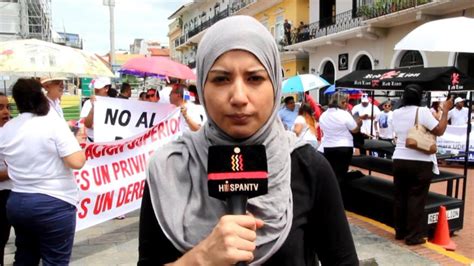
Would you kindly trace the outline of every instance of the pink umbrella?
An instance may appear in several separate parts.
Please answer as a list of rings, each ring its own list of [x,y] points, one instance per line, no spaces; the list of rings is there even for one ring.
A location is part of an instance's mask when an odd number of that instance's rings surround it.
[[[136,75],[144,77],[151,76],[163,76],[189,80],[195,80],[196,76],[191,69],[187,66],[183,64],[174,61],[166,57],[140,57],[136,58],[133,58],[127,61],[122,67],[120,71],[121,73]]]

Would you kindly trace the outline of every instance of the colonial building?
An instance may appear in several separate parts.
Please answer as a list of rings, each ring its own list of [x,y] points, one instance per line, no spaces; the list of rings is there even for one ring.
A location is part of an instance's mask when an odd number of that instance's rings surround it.
[[[172,21],[169,26],[170,52],[172,58],[190,66],[191,68],[195,68],[195,59],[198,44],[206,30],[212,25],[218,21],[229,16],[236,15],[247,15],[252,16],[262,22],[272,34],[280,48],[282,63],[283,68],[286,76],[292,76],[298,73],[308,73],[308,55],[300,50],[288,51],[284,49],[284,46],[289,44],[285,37],[283,28],[285,19],[292,25],[292,32],[295,33],[299,22],[308,23],[309,19],[309,0],[198,0],[194,0],[188,4],[184,5],[174,12],[169,18]],[[295,34],[292,34],[292,42],[294,38]]]
[[[303,51],[309,54],[309,65],[310,73],[319,74],[331,83],[354,70],[363,69],[377,69],[418,66],[430,67],[455,65],[474,78],[474,55],[462,53],[458,54],[452,53],[413,51],[395,51],[394,47],[405,35],[418,26],[429,21],[443,18],[459,16],[474,17],[474,1],[469,0],[353,0],[310,0],[309,23],[294,44],[284,47],[294,51]],[[446,38],[451,38],[456,41],[455,36],[442,36]]]

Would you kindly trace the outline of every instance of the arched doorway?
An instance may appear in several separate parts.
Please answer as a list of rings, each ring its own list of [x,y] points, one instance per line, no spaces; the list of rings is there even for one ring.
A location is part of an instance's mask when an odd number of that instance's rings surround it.
[[[457,56],[456,62],[456,66],[463,72],[469,76],[473,78],[474,78],[474,54],[470,53],[459,53]]]
[[[333,64],[331,61],[327,61],[324,65],[321,76],[323,78],[332,85],[334,83],[335,69]]]
[[[330,84],[334,84],[335,76],[335,71],[334,64],[330,61],[326,61],[322,69],[322,73],[319,75]],[[325,94],[324,93],[325,89],[321,89],[320,91],[319,89],[319,103],[322,105],[327,105],[329,100],[329,96]]]
[[[400,68],[405,67],[423,67],[424,65],[423,57],[419,51],[410,50],[405,52],[404,53],[401,57],[399,65]]]
[[[355,70],[372,70],[372,64],[370,58],[366,55],[362,55],[358,60],[356,64],[356,66]]]

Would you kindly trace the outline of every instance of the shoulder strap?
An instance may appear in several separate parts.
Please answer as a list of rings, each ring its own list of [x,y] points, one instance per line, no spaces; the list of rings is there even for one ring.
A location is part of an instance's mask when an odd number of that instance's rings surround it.
[[[414,123],[415,126],[418,125],[418,113],[419,107],[417,107],[416,112],[415,121],[415,125]]]

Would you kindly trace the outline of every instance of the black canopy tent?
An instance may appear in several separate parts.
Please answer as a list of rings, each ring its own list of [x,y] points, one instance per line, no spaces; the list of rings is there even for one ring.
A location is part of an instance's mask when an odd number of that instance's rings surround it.
[[[421,86],[427,91],[465,91],[474,90],[474,79],[468,77],[463,73],[454,67],[432,67],[428,68],[418,67],[413,68],[368,70],[360,70],[354,71],[336,81],[336,87],[341,88],[356,88],[370,90],[403,90],[406,85],[415,83]]]
[[[337,80],[336,83],[336,88],[357,88],[371,91],[372,98],[375,91],[402,91],[408,84],[418,84],[426,91],[445,91],[450,93],[474,91],[474,79],[467,76],[455,67],[451,66],[449,67],[430,67],[428,68],[420,67],[393,69],[361,70],[356,70]],[[466,142],[464,158],[464,175],[462,197],[463,201],[465,200],[466,190],[467,171],[468,165],[469,147],[471,127],[471,123],[467,123]],[[471,118],[472,93],[470,93],[468,112],[468,117]],[[458,193],[458,188],[456,188],[456,198]]]

